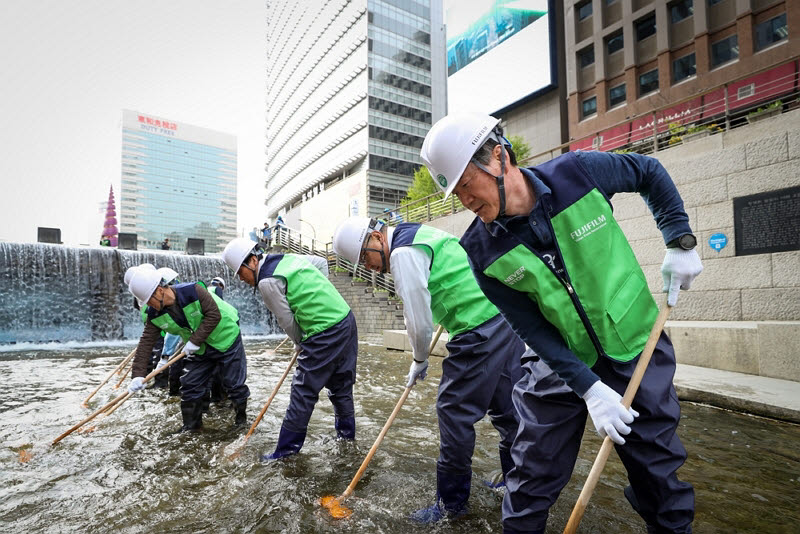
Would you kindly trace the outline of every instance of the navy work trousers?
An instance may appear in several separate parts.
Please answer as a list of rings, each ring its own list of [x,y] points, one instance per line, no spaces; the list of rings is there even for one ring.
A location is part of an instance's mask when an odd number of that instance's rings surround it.
[[[200,401],[208,390],[211,378],[219,364],[221,368],[222,380],[222,386],[231,401],[237,405],[243,402],[250,396],[249,387],[245,384],[247,373],[246,357],[241,337],[240,335],[226,352],[220,352],[208,345],[202,355],[193,354],[184,358],[184,370],[181,376],[181,401]]]
[[[442,361],[442,375],[439,387],[436,406],[440,433],[440,454],[437,464],[438,470],[454,475],[471,474],[471,461],[475,444],[475,424],[488,414],[493,425],[500,434],[500,449],[509,449],[517,432],[518,422],[512,401],[512,390],[514,385],[523,375],[519,360],[525,350],[525,345],[514,333],[500,314],[472,330],[456,335],[446,346],[450,355]]]
[[[283,427],[293,432],[304,434],[321,390],[326,387],[337,419],[354,416],[354,407],[352,391],[356,376],[356,368],[358,345],[356,321],[351,311],[347,316],[338,323],[300,343],[301,350],[293,377],[289,402],[283,423]]]
[[[520,418],[520,428],[511,450],[515,467],[507,478],[507,488],[503,503],[503,524],[505,533],[544,532],[548,511],[571,476],[579,450],[588,412],[584,401],[575,393],[541,360],[535,358],[523,365],[525,376],[514,389],[514,402]],[[626,443],[615,448],[627,471],[635,509],[644,520],[650,533],[690,533],[694,513],[694,492],[691,485],[678,479],[676,472],[688,456],[676,433],[680,415],[680,407],[672,381],[675,370],[674,350],[668,337],[662,332],[632,405],[639,415],[631,425],[631,433],[625,437]],[[601,357],[592,369],[604,383],[622,395],[638,362],[638,357],[629,362],[622,363]]]

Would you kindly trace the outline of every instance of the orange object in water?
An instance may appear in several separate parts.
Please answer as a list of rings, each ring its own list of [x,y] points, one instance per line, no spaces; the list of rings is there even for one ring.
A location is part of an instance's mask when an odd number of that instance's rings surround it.
[[[32,452],[26,449],[21,449],[19,452],[19,461],[22,463],[26,463],[32,459]]]
[[[338,499],[332,496],[329,496],[320,498],[320,504],[329,510],[332,516],[337,519],[342,519],[347,518],[352,514],[352,510],[341,504]]]

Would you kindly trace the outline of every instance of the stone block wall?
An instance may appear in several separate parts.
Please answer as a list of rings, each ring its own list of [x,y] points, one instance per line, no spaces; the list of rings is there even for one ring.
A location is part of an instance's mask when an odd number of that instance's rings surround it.
[[[332,271],[329,278],[353,311],[357,324],[360,338],[382,343],[383,330],[404,330],[405,326],[402,313],[403,308],[401,299],[391,298],[388,293],[379,291],[373,292],[372,286],[366,282],[354,282],[349,273]]]
[[[735,256],[733,198],[800,185],[800,111],[793,111],[755,124],[689,142],[654,154],[668,171],[679,189],[694,232],[698,238],[698,251],[704,263],[704,271],[695,281],[690,291],[681,293],[680,304],[672,311],[671,320],[714,321],[800,321],[800,251],[742,256]],[[637,193],[614,196],[615,216],[624,230],[647,277],[651,293],[660,294],[662,285],[660,267],[664,252],[664,243],[649,211]],[[714,233],[724,233],[728,238],[728,245],[720,251],[712,249],[707,241]]]

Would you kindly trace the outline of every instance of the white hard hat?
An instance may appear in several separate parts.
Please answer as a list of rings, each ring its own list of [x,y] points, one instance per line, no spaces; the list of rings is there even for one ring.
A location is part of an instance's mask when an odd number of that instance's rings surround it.
[[[161,284],[162,280],[161,276],[158,272],[145,269],[137,269],[130,281],[129,286],[129,291],[136,297],[139,302],[140,306],[143,306],[149,301],[156,289]]]
[[[129,284],[131,279],[135,273],[139,268],[139,266],[133,266],[129,268],[128,268],[124,274],[124,280],[125,286]]]
[[[127,269],[124,275],[124,282],[127,286],[132,278],[132,277],[135,272],[140,269],[147,270],[156,271],[156,267],[149,263],[143,263],[143,264],[131,267]]]
[[[211,284],[220,286],[223,290],[225,287],[225,283],[223,278],[219,277],[216,277],[212,279]]]
[[[482,113],[471,112],[451,114],[437,121],[429,131],[424,140],[420,153],[421,158],[430,172],[434,182],[445,194],[445,199],[451,194],[473,156],[491,134],[500,120]]]
[[[164,282],[168,284],[172,282],[178,277],[178,273],[172,269],[168,267],[163,267],[156,270],[156,272],[160,274]]]
[[[224,261],[235,275],[247,257],[252,253],[256,253],[255,247],[257,246],[251,239],[243,238],[237,238],[228,243],[223,252],[222,257]]]
[[[383,225],[381,221],[367,217],[357,216],[353,216],[348,218],[338,225],[333,236],[333,249],[335,253],[343,257],[355,265],[358,264],[364,244],[369,234],[373,231],[380,231]]]

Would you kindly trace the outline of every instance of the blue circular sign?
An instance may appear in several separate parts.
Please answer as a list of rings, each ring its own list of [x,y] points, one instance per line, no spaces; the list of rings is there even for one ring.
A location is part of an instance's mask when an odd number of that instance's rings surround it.
[[[717,233],[710,236],[709,240],[709,244],[712,249],[719,251],[727,245],[728,240],[726,235],[722,233]]]

